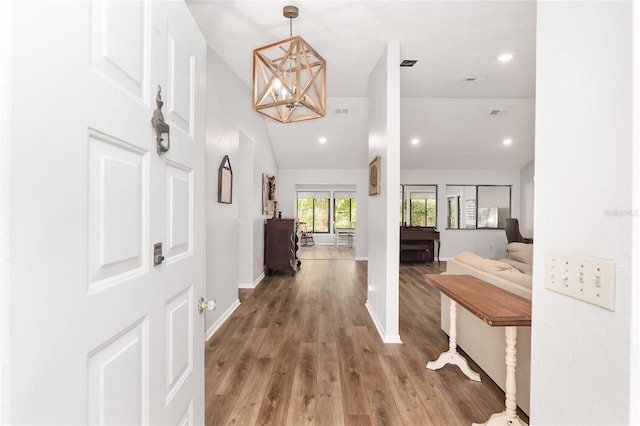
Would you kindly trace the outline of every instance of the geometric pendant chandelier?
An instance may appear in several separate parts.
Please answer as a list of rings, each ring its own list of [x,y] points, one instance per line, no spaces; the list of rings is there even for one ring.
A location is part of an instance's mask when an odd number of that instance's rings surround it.
[[[298,8],[294,6],[284,6],[283,15],[290,20],[290,38],[258,48],[253,50],[253,106],[256,111],[278,121],[285,123],[307,120],[323,117],[326,111],[326,61],[305,41],[299,36],[291,36],[292,20],[298,16]]]

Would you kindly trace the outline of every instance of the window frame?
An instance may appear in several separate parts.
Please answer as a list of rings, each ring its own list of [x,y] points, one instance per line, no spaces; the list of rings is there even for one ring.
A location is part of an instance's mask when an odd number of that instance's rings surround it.
[[[331,197],[327,198],[317,198],[297,198],[296,201],[297,218],[300,222],[300,213],[299,202],[302,200],[312,200],[311,205],[311,225],[305,219],[306,231],[316,234],[329,234],[331,227],[329,222],[330,214],[330,202]],[[326,200],[327,229],[326,231],[316,230],[316,201],[320,200]]]
[[[333,196],[333,231],[335,234],[335,229],[338,228],[337,223],[337,208],[336,204],[337,200],[349,200],[349,223],[356,222],[352,219],[355,215],[357,222],[357,198],[348,197],[350,198],[342,197],[337,197]],[[355,208],[356,212],[353,212]]]

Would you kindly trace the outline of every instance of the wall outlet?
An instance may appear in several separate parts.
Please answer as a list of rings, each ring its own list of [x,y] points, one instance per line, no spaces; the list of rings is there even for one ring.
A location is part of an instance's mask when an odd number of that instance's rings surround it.
[[[376,291],[375,286],[373,281],[372,280],[368,286],[368,292],[374,292]]]
[[[582,256],[566,253],[551,251],[547,251],[546,256],[545,286],[546,288],[613,311],[615,307],[615,262],[611,260]]]

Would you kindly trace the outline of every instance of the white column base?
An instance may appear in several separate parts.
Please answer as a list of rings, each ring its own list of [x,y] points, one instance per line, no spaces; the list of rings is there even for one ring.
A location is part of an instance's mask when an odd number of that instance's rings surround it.
[[[473,423],[472,426],[529,426],[524,422],[517,416],[514,418],[508,416],[506,412],[500,412],[492,415],[487,422],[481,424],[479,423]]]
[[[480,375],[472,370],[469,366],[467,360],[456,352],[443,352],[436,361],[431,361],[427,363],[426,368],[431,370],[435,370],[439,369],[448,364],[452,364],[458,366],[463,373],[470,379],[479,382],[481,382]]]

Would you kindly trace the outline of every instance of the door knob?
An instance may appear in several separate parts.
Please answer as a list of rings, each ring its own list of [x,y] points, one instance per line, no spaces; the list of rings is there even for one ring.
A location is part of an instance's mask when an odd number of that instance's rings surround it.
[[[212,311],[216,308],[216,304],[215,299],[208,300],[208,301],[201,297],[198,303],[198,308],[200,315],[205,310]]]

